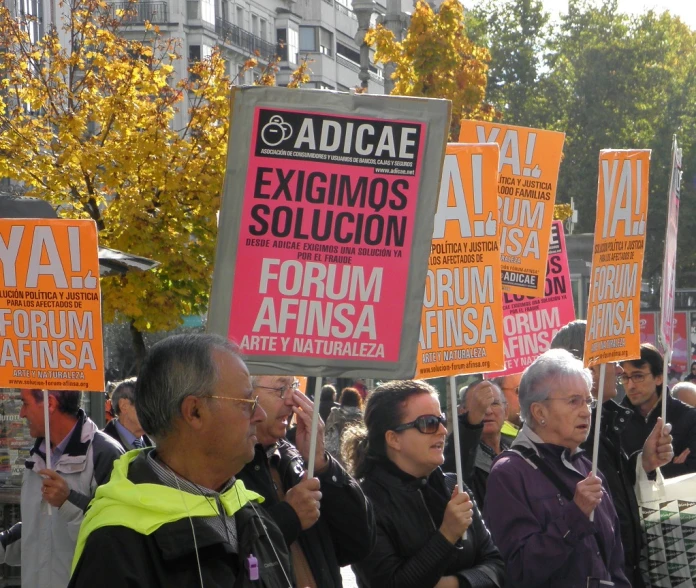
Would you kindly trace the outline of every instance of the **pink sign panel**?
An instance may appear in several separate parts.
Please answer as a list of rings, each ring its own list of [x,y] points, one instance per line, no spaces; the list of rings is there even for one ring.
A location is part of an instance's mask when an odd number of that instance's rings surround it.
[[[690,344],[687,326],[687,312],[674,312],[673,340],[673,351],[670,365],[673,370],[682,373],[686,373],[690,364]]]
[[[270,355],[398,361],[407,288],[426,125],[420,122],[282,110],[277,108],[256,108],[242,212],[232,293],[228,336],[239,343],[245,356]],[[292,138],[292,149],[281,148]]]
[[[545,297],[535,298],[517,295],[504,294],[504,343],[506,368],[502,371],[489,374],[488,377],[511,375],[521,372],[541,354],[550,348],[551,341],[560,328],[576,319],[562,221],[553,221],[546,274]]]
[[[656,345],[655,317],[655,313],[640,313],[640,342]]]
[[[681,168],[681,149],[677,146],[676,136],[673,140],[671,177],[668,199],[667,225],[666,227],[660,310],[659,337],[660,349],[664,355],[676,344],[676,337],[672,331],[674,312],[675,282],[677,254],[677,239],[680,196]]]

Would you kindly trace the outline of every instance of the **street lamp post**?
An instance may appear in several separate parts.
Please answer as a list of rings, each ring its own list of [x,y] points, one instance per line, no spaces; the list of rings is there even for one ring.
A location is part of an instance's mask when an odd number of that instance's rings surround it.
[[[369,70],[369,47],[365,41],[365,36],[370,26],[373,13],[376,12],[376,0],[353,0],[352,4],[353,10],[358,20],[358,30],[356,34],[355,41],[360,45],[360,67],[359,78],[361,82],[361,87],[367,90],[370,77]]]

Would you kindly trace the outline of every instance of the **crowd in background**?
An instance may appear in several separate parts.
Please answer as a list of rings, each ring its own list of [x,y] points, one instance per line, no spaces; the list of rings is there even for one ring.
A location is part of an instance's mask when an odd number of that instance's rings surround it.
[[[22,564],[22,587],[163,586],[292,586],[322,588],[342,585],[340,567],[351,565],[361,587],[395,588],[648,586],[638,564],[645,547],[635,490],[637,478],[653,479],[658,468],[666,478],[696,472],[696,410],[690,404],[693,383],[683,382],[667,393],[667,423],[661,422],[662,356],[652,345],[643,344],[640,359],[605,366],[597,475],[592,472],[600,368],[583,368],[584,321],[573,321],[558,332],[550,350],[540,356],[523,373],[489,380],[479,376],[461,390],[453,413],[459,424],[459,450],[464,486],[458,487],[455,444],[436,389],[424,381],[388,381],[368,392],[362,379],[340,390],[328,383],[314,402],[299,390],[299,380],[284,375],[251,376],[237,347],[211,335],[177,335],[156,344],[145,358],[139,376],[116,384],[110,398],[110,420],[102,433],[79,407],[79,392],[53,391],[48,394],[51,437],[45,440],[43,391],[22,390],[22,413],[36,442],[23,479],[21,523],[0,533],[0,556],[7,564]],[[314,409],[322,416],[315,446],[309,437]],[[52,455],[53,469],[45,468],[47,451]],[[314,461],[314,476],[308,476],[308,462]]]

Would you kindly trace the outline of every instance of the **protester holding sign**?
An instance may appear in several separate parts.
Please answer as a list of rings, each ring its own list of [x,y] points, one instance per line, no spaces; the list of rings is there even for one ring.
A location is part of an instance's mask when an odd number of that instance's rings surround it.
[[[594,401],[591,395],[592,376],[582,363],[565,350],[555,349],[544,353],[524,372],[519,389],[521,412],[525,423],[509,451],[503,452],[495,461],[488,479],[484,517],[505,560],[511,586],[542,588],[600,586],[599,582],[613,582],[616,587],[627,588],[631,586],[623,570],[623,555],[618,518],[604,478],[591,473],[591,462],[580,448],[590,432],[591,411]],[[594,522],[589,518],[594,511]]]
[[[624,372],[620,377],[626,392],[622,405],[631,410],[631,416],[622,435],[622,440],[628,452],[639,450],[661,420],[659,417],[663,383],[663,357],[655,347],[649,344],[640,344],[640,359],[621,362]],[[696,410],[680,401],[667,396],[667,420],[672,426],[671,430],[675,456],[672,462],[660,468],[666,478],[696,472]]]
[[[635,451],[629,456],[622,445],[621,437],[631,417],[631,411],[615,402],[617,377],[623,370],[616,364],[608,363],[604,382],[600,442],[598,454],[598,468],[605,478],[619,518],[625,561],[625,571],[634,588],[646,586],[638,566],[643,542],[637,499],[634,488],[636,481],[636,466],[638,458],[642,456],[642,466],[649,474],[672,459],[671,437],[668,431],[663,437],[659,437],[662,426],[661,420],[653,429],[641,451]],[[586,321],[578,320],[565,325],[552,340],[551,347],[565,349],[582,361],[586,331]],[[588,455],[592,455],[594,444],[594,430],[596,423],[596,411],[594,411],[590,435],[582,447]],[[599,367],[594,365],[591,369],[593,378],[592,393],[594,398],[598,398]]]
[[[377,543],[367,559],[353,565],[360,588],[456,588],[462,586],[474,586],[482,588],[501,588],[504,584],[504,565],[476,506],[470,499],[468,489],[461,493],[456,486],[456,476],[442,472],[444,443],[447,433],[436,390],[423,381],[393,381],[380,385],[369,397],[365,414],[366,430],[351,430],[349,460],[368,497],[373,501],[377,520]]]
[[[502,438],[501,431],[504,425],[508,411],[508,405],[500,388],[491,381],[483,380],[472,384],[462,390],[459,408],[460,453],[462,457],[462,470],[464,480],[473,492],[479,508],[483,508],[485,497],[487,480],[494,458],[504,450],[509,448],[508,442]],[[445,451],[445,459],[443,470],[447,472],[455,472],[454,436],[450,434]]]
[[[143,588],[186,587],[285,588],[291,585],[289,554],[279,530],[258,504],[263,498],[247,489],[235,475],[253,455],[256,425],[265,416],[252,389],[249,373],[235,345],[220,337],[201,334],[174,335],[155,344],[145,358],[138,376],[135,398],[137,412],[145,430],[155,441],[158,447],[129,452],[116,462],[110,481],[99,490],[80,528],[70,588]]]
[[[308,479],[306,468],[309,461],[311,418],[316,406],[298,390],[292,376],[254,376],[252,383],[267,417],[255,427],[258,440],[253,458],[238,475],[250,489],[265,497],[263,505],[281,530],[291,553],[296,585],[313,588],[329,588],[342,586],[340,567],[353,563],[365,557],[374,545],[375,530],[372,508],[356,481],[344,470],[340,463],[324,450],[324,428],[320,420],[315,455],[316,477]],[[288,422],[294,412],[297,419],[296,446],[284,440]]]
[[[37,439],[26,463],[22,482],[21,505],[22,522],[0,535],[2,561],[11,565],[19,565],[21,559],[23,588],[63,588],[67,585],[79,529],[86,509],[98,486],[108,481],[113,463],[123,452],[119,445],[108,436],[100,432],[94,422],[79,408],[81,393],[76,391],[49,391],[48,398],[50,439],[47,444],[44,419],[44,391],[24,389],[21,393],[22,403],[20,417],[27,419],[30,435]],[[46,452],[51,451],[53,471],[46,467]]]

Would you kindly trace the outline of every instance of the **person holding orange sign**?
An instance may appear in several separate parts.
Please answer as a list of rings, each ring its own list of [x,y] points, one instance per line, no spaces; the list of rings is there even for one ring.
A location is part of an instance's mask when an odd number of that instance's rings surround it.
[[[632,587],[624,572],[624,557],[618,517],[604,476],[592,474],[592,464],[580,446],[587,438],[591,425],[591,410],[596,404],[591,394],[592,374],[567,350],[553,349],[544,353],[527,368],[520,383],[519,396],[524,425],[511,447],[496,458],[488,478],[484,517],[506,563],[509,586],[531,588],[576,588],[605,585],[626,588]]]
[[[456,475],[442,472],[444,444],[447,431],[436,391],[424,381],[391,381],[379,386],[368,399],[365,415],[366,429],[349,429],[347,444],[349,461],[368,498],[373,501],[377,525],[376,545],[368,557],[352,566],[361,588],[457,588],[463,586],[482,588],[501,588],[505,581],[504,565],[468,489],[460,493],[456,485]]]
[[[79,529],[88,505],[98,486],[108,481],[114,461],[124,452],[112,438],[99,431],[97,426],[80,407],[81,392],[75,391],[49,391],[48,399],[50,439],[46,439],[46,430],[44,418],[44,394],[42,390],[22,389],[21,393],[22,405],[19,417],[27,419],[30,433],[36,441],[26,462],[22,483],[21,504],[22,522],[0,535],[0,559],[10,565],[22,564],[22,588],[64,588],[68,583]],[[46,468],[46,452],[51,452],[53,470]]]

